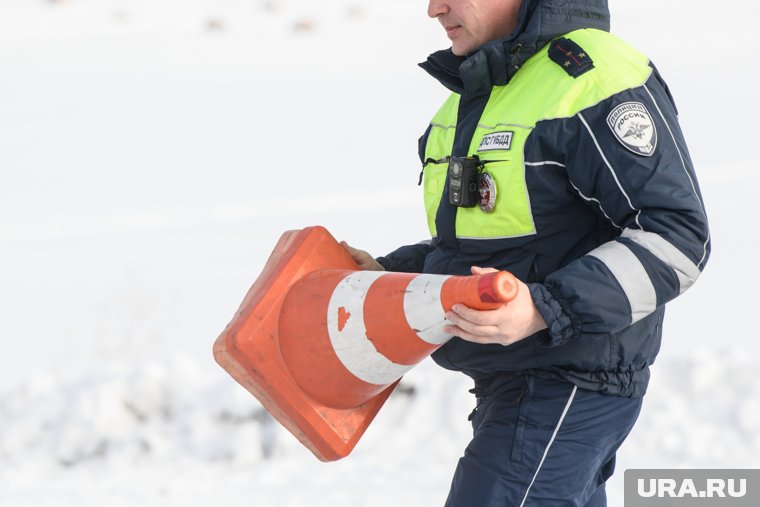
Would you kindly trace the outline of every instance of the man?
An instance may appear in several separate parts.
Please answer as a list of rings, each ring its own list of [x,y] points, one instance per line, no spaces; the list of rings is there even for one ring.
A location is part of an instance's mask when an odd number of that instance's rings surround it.
[[[707,220],[697,182],[667,86],[645,56],[610,34],[607,0],[429,0],[428,15],[439,20],[452,42],[451,49],[433,54],[421,66],[452,92],[420,140],[425,205],[432,241],[403,247],[376,261],[367,253],[345,245],[364,269],[454,274],[482,273],[492,268],[509,270],[521,280],[517,300],[495,311],[477,311],[457,304],[447,316],[454,338],[432,355],[442,367],[464,372],[474,379],[477,405],[471,416],[475,433],[458,465],[447,502],[449,506],[606,505],[604,484],[614,470],[615,454],[637,418],[649,378],[649,369],[659,349],[664,305],[692,285],[704,267],[710,248]]]

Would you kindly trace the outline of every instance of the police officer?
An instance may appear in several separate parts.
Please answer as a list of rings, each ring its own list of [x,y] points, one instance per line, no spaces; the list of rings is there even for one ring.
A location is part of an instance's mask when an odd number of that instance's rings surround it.
[[[363,269],[453,274],[480,274],[496,268],[511,271],[521,280],[517,299],[497,311],[477,311],[458,304],[447,315],[449,333],[457,336],[434,353],[433,358],[440,365],[474,378],[473,438],[457,466],[446,506],[606,506],[604,484],[614,470],[615,454],[635,423],[649,379],[649,368],[659,351],[664,305],[690,287],[702,272],[710,252],[708,224],[697,181],[669,90],[648,58],[610,33],[607,0],[429,0],[428,14],[442,24],[452,48],[432,54],[421,66],[452,92],[419,141],[430,241],[402,247],[376,260],[364,251],[344,245]]]

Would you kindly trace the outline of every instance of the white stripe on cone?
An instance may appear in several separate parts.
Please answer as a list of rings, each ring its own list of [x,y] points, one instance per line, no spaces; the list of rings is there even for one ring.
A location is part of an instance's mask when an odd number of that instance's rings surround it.
[[[380,277],[389,274],[388,272],[360,271],[351,274],[342,280],[335,289],[328,305],[327,328],[334,351],[346,369],[359,379],[370,384],[385,385],[396,381],[414,366],[412,365],[400,365],[393,362],[379,352],[367,337],[364,321],[364,301],[370,286]],[[342,329],[339,329],[339,314],[350,314]]]
[[[445,319],[445,312],[441,303],[441,294],[442,286],[449,277],[441,275],[424,275],[418,276],[411,281],[404,296],[404,311],[409,325],[423,341],[433,345],[441,345],[453,337],[443,332],[443,328],[447,323]]]

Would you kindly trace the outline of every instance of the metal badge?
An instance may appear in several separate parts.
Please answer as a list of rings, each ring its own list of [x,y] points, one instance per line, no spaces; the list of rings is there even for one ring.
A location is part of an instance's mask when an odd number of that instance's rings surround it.
[[[484,212],[489,213],[493,212],[496,203],[497,191],[495,180],[491,174],[485,171],[480,174],[480,184],[479,188],[480,202],[480,207]]]

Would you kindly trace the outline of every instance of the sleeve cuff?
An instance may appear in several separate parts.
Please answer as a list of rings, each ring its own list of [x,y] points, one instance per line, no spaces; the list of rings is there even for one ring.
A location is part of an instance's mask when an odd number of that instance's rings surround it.
[[[394,271],[393,266],[391,260],[385,257],[378,257],[375,259],[385,270],[386,271]]]
[[[564,344],[572,338],[580,334],[580,324],[572,315],[567,313],[564,308],[559,299],[555,297],[547,287],[541,284],[532,283],[528,285],[535,305],[547,324],[548,332],[543,334],[538,339],[544,346],[552,347]]]

